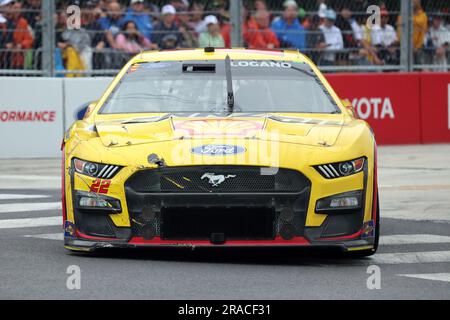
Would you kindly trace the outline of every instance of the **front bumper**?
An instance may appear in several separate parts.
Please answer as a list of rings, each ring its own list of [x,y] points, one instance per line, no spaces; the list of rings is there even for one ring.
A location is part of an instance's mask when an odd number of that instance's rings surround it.
[[[100,212],[84,211],[73,203],[73,223],[69,222],[69,232],[65,231],[65,247],[70,250],[91,251],[102,248],[168,247],[268,247],[334,247],[347,251],[371,249],[374,243],[373,234],[368,233],[364,221],[364,208],[334,215],[328,215],[320,227],[305,227],[309,207],[314,205],[311,201],[311,181],[297,171],[296,184],[297,189],[280,192],[240,193],[222,191],[205,193],[190,189],[185,192],[172,192],[162,191],[145,192],[132,183],[132,176],[122,184],[125,190],[125,198],[120,198],[129,219],[129,226],[117,227],[110,215]],[[223,241],[217,241],[208,237],[168,237],[162,213],[166,209],[194,208],[199,206],[213,212],[225,207],[229,210],[237,210],[248,207],[254,209],[269,208],[273,213],[273,224],[271,233],[261,238],[243,237],[239,235],[223,235]],[[366,189],[367,167],[364,176],[364,190]],[[74,200],[78,188],[72,188]],[[151,185],[152,181],[144,180]],[[175,178],[170,176],[171,181]]]
[[[129,241],[117,240],[109,240],[73,238],[65,237],[65,248],[72,251],[90,252],[102,249],[111,248],[162,248],[166,247],[177,248],[189,248],[191,249],[200,248],[275,248],[289,247],[290,248],[301,247],[324,248],[333,248],[344,251],[350,251],[365,250],[373,248],[374,244],[373,238],[349,240],[345,241],[334,241],[310,242],[306,239],[302,237],[298,237],[288,241],[281,239],[277,239],[269,241],[228,241],[223,244],[217,245],[207,241],[165,241],[158,238],[151,240],[145,240],[141,238],[133,238]]]

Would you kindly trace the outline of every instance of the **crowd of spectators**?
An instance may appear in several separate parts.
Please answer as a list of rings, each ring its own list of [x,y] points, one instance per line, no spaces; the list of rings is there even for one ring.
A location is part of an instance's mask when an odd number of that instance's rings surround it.
[[[229,12],[229,0],[169,0],[165,1],[139,0],[57,0],[55,55],[56,70],[73,70],[118,69],[133,55],[143,50],[203,47],[231,47],[231,26]],[[363,0],[348,1],[326,0],[290,0],[282,1],[250,0],[244,2],[242,33],[245,47],[256,49],[298,49],[308,55],[318,64],[323,66],[350,65],[398,65],[400,61],[400,44],[401,24],[398,9],[390,7],[394,1],[377,2],[381,9],[381,24],[371,26],[368,22],[369,16],[365,13],[368,3]],[[41,0],[0,0],[0,69],[39,69],[42,43]],[[446,68],[449,61],[450,43],[449,8],[442,7],[430,14],[425,13],[420,0],[411,0],[413,4],[413,46],[415,62],[426,65],[438,65]],[[69,16],[66,9],[69,5],[78,5],[81,9],[81,25],[74,29],[67,24]]]

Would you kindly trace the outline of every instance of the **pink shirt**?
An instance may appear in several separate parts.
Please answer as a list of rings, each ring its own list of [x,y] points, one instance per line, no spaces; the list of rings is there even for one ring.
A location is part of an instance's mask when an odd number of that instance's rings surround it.
[[[126,38],[124,34],[120,33],[116,38],[116,43],[119,49],[131,53],[137,53],[145,49],[150,49],[151,47],[151,43],[147,38],[143,37],[140,38],[140,42],[136,42],[135,40],[130,40]]]

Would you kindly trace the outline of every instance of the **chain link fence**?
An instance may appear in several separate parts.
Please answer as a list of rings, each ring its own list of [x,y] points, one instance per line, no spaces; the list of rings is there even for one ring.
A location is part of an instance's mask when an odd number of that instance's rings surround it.
[[[306,54],[324,71],[333,72],[344,71],[349,72],[366,71],[377,72],[400,71],[447,71],[450,64],[450,0],[391,0],[379,1],[357,0],[231,0],[24,0],[18,1],[0,0],[0,75],[49,76],[71,77],[105,75],[115,75],[130,57],[144,50],[206,47],[207,46],[222,47],[243,46],[255,49],[297,49]],[[372,5],[378,6],[369,10]]]

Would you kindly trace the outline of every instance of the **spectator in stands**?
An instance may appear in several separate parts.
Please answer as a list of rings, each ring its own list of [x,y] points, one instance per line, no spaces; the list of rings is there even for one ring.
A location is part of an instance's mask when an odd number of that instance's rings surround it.
[[[302,50],[305,48],[305,28],[302,26],[297,18],[298,12],[298,6],[295,0],[286,0],[283,5],[284,9],[283,16],[274,20],[271,26],[272,31],[277,35],[279,41],[282,48],[296,48]]]
[[[371,35],[371,43],[376,49],[378,58],[385,64],[399,64],[399,53],[398,48],[399,44],[396,33],[394,27],[388,24],[389,18],[389,12],[385,9],[381,9],[381,16],[380,25],[376,25],[372,26]]]
[[[255,42],[249,44],[250,48],[263,49],[270,49],[279,48],[280,44],[278,39],[276,35],[270,28],[270,15],[268,11],[264,10],[257,10],[254,16],[255,21],[256,25],[256,37],[254,38]]]
[[[102,17],[105,16],[106,10],[106,1],[98,0],[87,0],[84,7],[90,9],[93,19],[97,20]],[[111,0],[114,1],[118,1],[116,0]]]
[[[104,31],[98,21],[100,9],[98,9],[98,2],[91,0],[89,0],[87,4],[85,9],[82,10],[82,28],[88,32],[90,40],[90,45],[92,49],[92,62],[86,64],[87,70],[96,69],[101,69],[107,67],[103,65],[104,54],[103,50],[106,46],[106,36]]]
[[[434,64],[442,66],[446,72],[447,60],[447,54],[450,49],[450,30],[446,28],[443,24],[442,17],[440,14],[435,14],[432,19],[432,23],[431,27],[428,31],[426,38],[426,45],[427,49],[431,52],[433,63]]]
[[[221,30],[221,34],[224,39],[226,49],[231,47],[231,28],[232,30],[231,24],[222,17],[219,17],[219,22]]]
[[[318,7],[317,14],[321,19],[325,19],[326,13],[328,9],[327,5],[325,0],[317,0],[317,5]]]
[[[29,24],[31,28],[36,29],[36,27],[40,22],[41,1],[42,0],[26,0],[24,7],[25,12],[23,13],[23,17],[26,19]]]
[[[0,0],[0,69],[4,69],[9,68],[9,53],[7,52],[1,52],[2,49],[5,49],[6,40],[7,32],[7,28],[6,24],[7,20],[5,16],[4,15],[9,9],[13,2],[13,0]]]
[[[424,45],[426,33],[428,29],[428,18],[421,5],[421,0],[412,0],[413,4],[413,50],[415,63],[420,64],[424,63],[425,56],[421,50]],[[401,16],[399,14],[397,21],[397,29],[398,37],[399,39],[402,32],[401,26],[402,26]]]
[[[326,46],[325,51],[331,51],[324,53],[321,64],[324,65],[336,65],[336,57],[337,51],[344,49],[343,37],[340,29],[335,26],[335,23],[337,16],[335,11],[331,9],[327,9],[325,16],[324,24],[320,28],[324,34]]]
[[[42,47],[42,33],[41,14],[41,10],[42,0],[27,0],[24,5],[24,10],[23,17],[26,19],[30,26],[30,30],[34,39],[33,45],[33,49],[38,49]],[[37,68],[41,67],[40,51],[35,50],[34,52],[30,51],[28,53],[25,57],[25,65],[29,64],[33,64]],[[28,67],[32,67],[31,65]]]
[[[189,6],[190,5],[188,0],[173,0],[169,3],[175,8],[177,12],[181,12],[186,11],[188,10]]]
[[[176,8],[177,12],[177,18],[176,23],[178,24],[180,32],[182,33],[183,39],[182,47],[190,48],[194,48],[198,47],[198,35],[195,30],[193,25],[190,23],[190,19],[189,4],[187,0],[183,0],[185,1],[174,2],[179,6]]]
[[[148,40],[152,41],[152,31],[153,29],[152,20],[149,14],[146,12],[145,7],[144,0],[130,0],[130,7],[125,14],[124,21],[134,21],[138,29]]]
[[[182,34],[179,29],[175,22],[176,16],[176,12],[175,8],[171,5],[167,5],[162,8],[161,12],[162,16],[162,20],[154,29],[153,42],[157,44],[161,49],[173,49],[178,48],[182,44],[183,38]]]
[[[249,48],[255,48],[261,46],[262,46],[263,41],[258,31],[258,27],[254,18],[254,17],[251,12],[248,8],[244,8],[244,22],[242,28],[243,34],[244,46],[248,47]],[[231,29],[230,27],[230,31],[231,33]]]
[[[326,46],[324,34],[320,28],[320,17],[317,15],[313,15],[310,19],[310,23],[308,31],[306,37],[306,50],[310,58],[317,64],[321,61],[321,51],[325,49],[327,45]]]
[[[344,48],[349,49],[353,49],[358,47],[357,40],[353,31],[353,26],[354,20],[352,17],[352,13],[346,4],[341,9],[340,14],[336,20],[336,25],[341,31],[343,35],[344,44]],[[350,55],[346,54],[345,56],[348,60],[349,56]]]
[[[267,9],[267,5],[265,0],[256,0],[254,3],[254,8],[256,12],[263,11],[268,11]]]
[[[30,32],[28,23],[22,16],[21,12],[22,8],[22,4],[18,2],[9,2],[7,1],[2,3],[7,5],[4,15],[5,22],[0,27],[0,48],[10,50],[5,52],[1,59],[3,61],[4,67],[12,69],[23,69],[25,60],[24,54],[28,49],[32,48],[33,42],[33,38]]]
[[[116,39],[117,49],[121,50],[130,54],[134,54],[138,53],[143,50],[154,49],[158,47],[153,44],[144,36],[140,33],[134,21],[128,21],[123,24],[122,32],[118,34]]]
[[[3,14],[3,12],[8,10],[8,9],[12,4],[15,1],[11,0],[0,0],[0,25],[6,23],[7,20],[6,19]]]
[[[191,17],[190,20],[191,27],[195,30],[197,34],[199,34],[206,31],[206,27],[205,22],[203,17],[205,8],[204,4],[198,2],[194,2],[192,5],[190,12]]]
[[[95,14],[92,10],[92,7],[88,7],[82,10],[82,15],[81,20],[82,24],[80,29],[74,30],[67,29],[62,32],[58,46],[64,53],[65,60],[71,60],[65,63],[69,65],[67,69],[72,70],[76,70],[82,65],[81,70],[85,70],[89,71],[95,68],[101,68],[103,65],[96,65],[95,61],[102,60],[101,51],[105,46],[105,35],[99,24],[95,18]]]
[[[421,0],[413,0],[413,43],[414,51],[416,52],[423,47],[426,34],[428,27],[428,18],[421,5]]]
[[[210,47],[221,48],[225,47],[225,43],[223,38],[220,32],[219,22],[216,16],[212,15],[208,15],[210,16],[205,17],[205,24],[207,25],[208,31],[200,34],[199,41],[199,45],[201,48]]]
[[[122,10],[121,6],[118,2],[112,1],[107,5],[106,16],[99,18],[98,22],[101,28],[105,33],[106,43],[107,47],[112,48],[116,48],[115,37],[119,34],[124,23]]]

